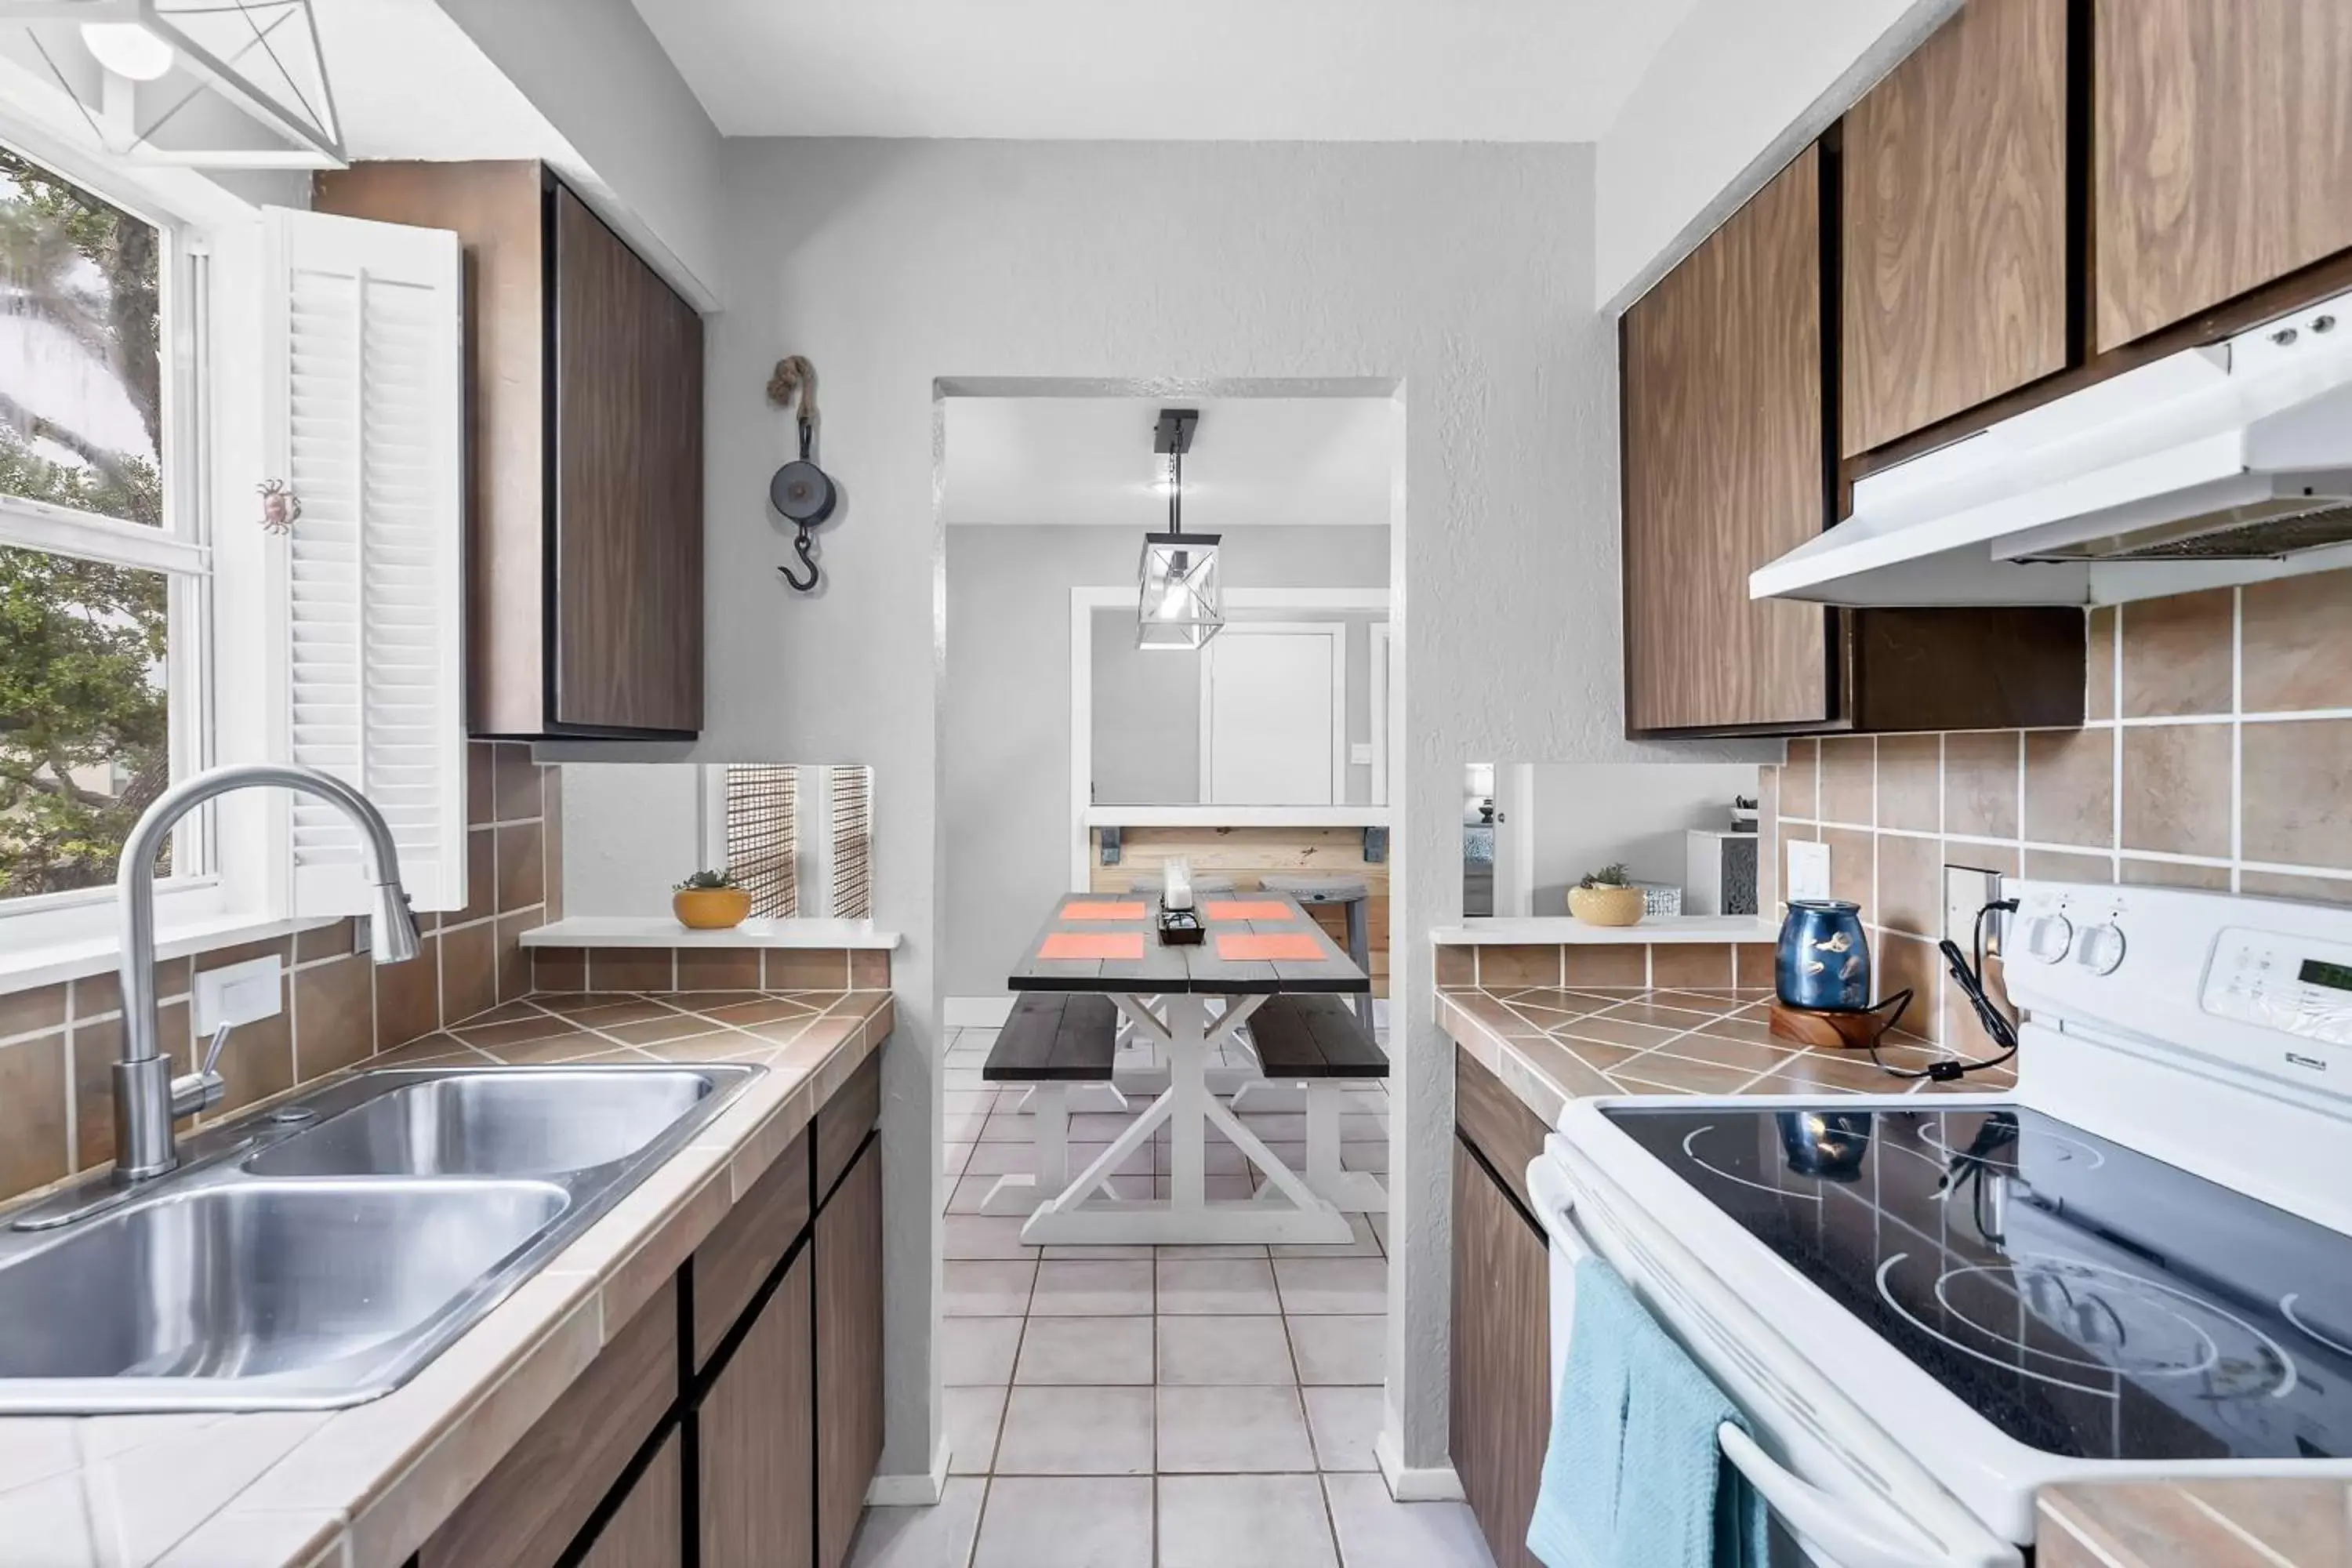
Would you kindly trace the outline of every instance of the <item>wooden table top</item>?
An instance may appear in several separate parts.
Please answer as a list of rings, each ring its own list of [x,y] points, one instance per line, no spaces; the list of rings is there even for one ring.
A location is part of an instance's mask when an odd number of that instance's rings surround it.
[[[1200,898],[1195,905],[1205,929],[1198,945],[1170,945],[1159,938],[1157,898],[1088,893],[1066,895],[1007,982],[1013,991],[1225,994],[1369,992],[1370,980],[1293,899],[1278,893],[1251,892]]]

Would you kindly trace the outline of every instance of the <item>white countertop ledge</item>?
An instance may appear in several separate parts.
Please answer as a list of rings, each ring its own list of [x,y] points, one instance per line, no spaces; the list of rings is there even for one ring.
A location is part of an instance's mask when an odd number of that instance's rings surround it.
[[[1651,917],[1632,927],[1595,927],[1570,917],[1495,918],[1432,930],[1431,939],[1438,946],[1530,945],[1590,945],[1766,942],[1778,941],[1778,925],[1752,915]]]
[[[1388,826],[1391,821],[1391,808],[1381,805],[1111,805],[1087,806],[1084,817],[1087,827],[1345,827]]]
[[[876,929],[871,921],[825,918],[754,919],[729,930],[689,930],[670,918],[583,916],[568,918],[521,932],[520,942],[523,947],[834,949],[894,950],[900,944],[899,933]]]

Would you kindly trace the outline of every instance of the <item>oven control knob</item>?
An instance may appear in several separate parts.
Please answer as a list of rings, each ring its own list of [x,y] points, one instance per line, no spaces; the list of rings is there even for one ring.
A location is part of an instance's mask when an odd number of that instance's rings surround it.
[[[2120,965],[2126,954],[2126,945],[2125,935],[2118,926],[2110,923],[2088,927],[2082,931],[2074,947],[2075,963],[2095,973],[2102,976],[2113,973]]]
[[[2074,942],[2074,928],[2065,915],[2055,913],[2031,918],[2023,923],[2021,946],[2026,956],[2043,964],[2056,964],[2065,958]]]

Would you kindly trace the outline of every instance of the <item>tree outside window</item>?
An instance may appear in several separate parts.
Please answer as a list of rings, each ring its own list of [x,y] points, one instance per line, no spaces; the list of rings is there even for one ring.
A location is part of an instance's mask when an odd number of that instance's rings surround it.
[[[0,148],[0,525],[53,506],[94,520],[89,542],[38,548],[0,538],[0,899],[64,891],[110,883],[131,825],[169,783],[171,725],[164,671],[170,640],[169,574],[109,558],[108,537],[122,525],[164,526],[160,284],[163,236],[152,226],[5,148]]]

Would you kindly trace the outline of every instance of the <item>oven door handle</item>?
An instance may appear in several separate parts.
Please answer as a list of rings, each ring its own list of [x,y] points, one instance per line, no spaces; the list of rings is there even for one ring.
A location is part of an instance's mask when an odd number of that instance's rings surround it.
[[[1577,1228],[1572,1217],[1576,1194],[1567,1176],[1548,1154],[1538,1154],[1530,1163],[1525,1176],[1536,1218],[1553,1245],[1559,1249],[1570,1264],[1578,1263],[1592,1254],[1592,1248]]]
[[[1717,1428],[1717,1443],[1724,1456],[1793,1532],[1843,1568],[1970,1568],[1975,1560],[1950,1555],[1922,1541],[1907,1545],[1853,1519],[1856,1502],[1830,1498],[1779,1464],[1738,1426],[1727,1422]]]

